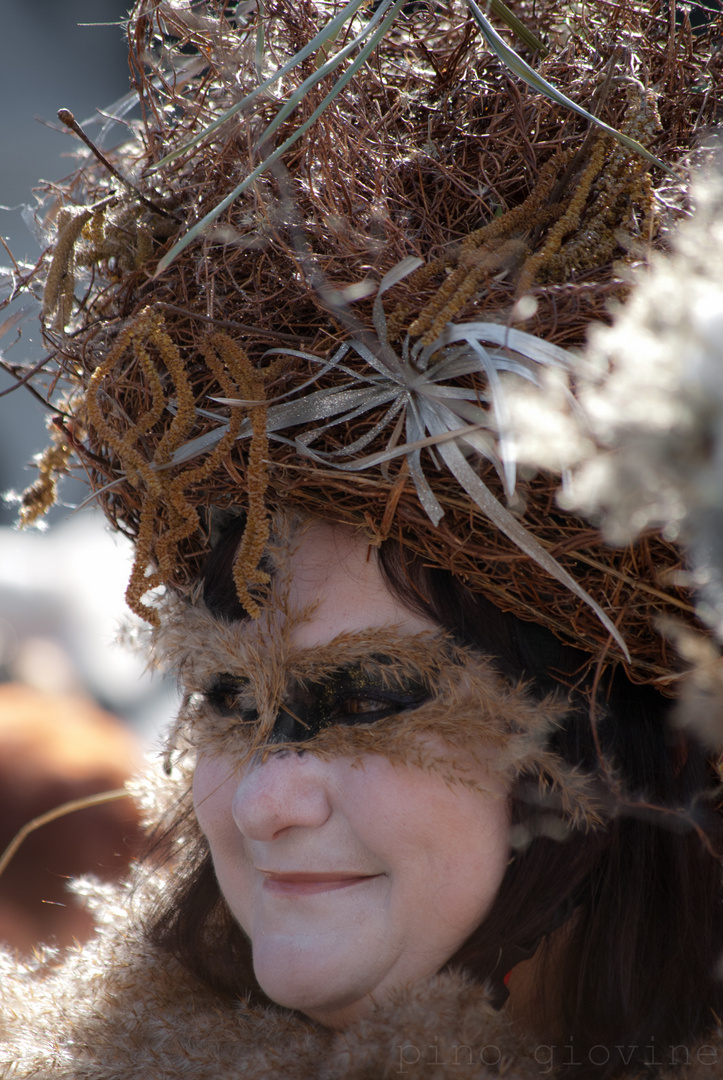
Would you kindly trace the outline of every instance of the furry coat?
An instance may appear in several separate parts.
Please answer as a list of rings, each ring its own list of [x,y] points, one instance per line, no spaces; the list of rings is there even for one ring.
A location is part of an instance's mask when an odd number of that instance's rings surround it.
[[[379,1080],[406,1076],[422,1080],[494,1080],[539,1080],[552,1073],[550,1046],[515,1029],[504,1012],[496,1012],[487,1001],[485,991],[458,974],[443,974],[399,992],[396,997],[341,1032],[331,1032],[286,1009],[225,1001],[197,981],[173,959],[149,945],[144,932],[144,913],[162,882],[157,881],[144,891],[81,884],[100,924],[94,940],[61,956],[49,949],[24,966],[7,953],[0,954],[0,1076],[5,1080],[203,1080],[282,1080]],[[663,1065],[661,1077],[679,1080],[714,1080],[723,1072],[723,1030],[697,1045],[678,1049],[678,1059],[690,1062],[672,1070],[652,1046],[651,1058]],[[575,1046],[563,1047],[563,1061],[574,1060]],[[625,1047],[600,1048],[596,1054],[627,1052]]]

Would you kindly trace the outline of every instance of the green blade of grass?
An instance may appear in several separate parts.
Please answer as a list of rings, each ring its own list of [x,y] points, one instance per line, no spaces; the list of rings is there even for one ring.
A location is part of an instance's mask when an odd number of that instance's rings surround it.
[[[490,0],[490,8],[512,31],[534,51],[540,53],[543,57],[547,55],[549,51],[506,5],[502,0]]]
[[[464,0],[480,29],[488,45],[511,72],[519,77],[533,89],[559,104],[573,111],[594,124],[600,129],[614,138],[628,149],[644,158],[674,178],[679,179],[678,175],[668,166],[649,151],[640,143],[607,124],[564,95],[530,67],[497,33],[482,12],[474,0]]]
[[[255,44],[255,65],[258,79],[262,81],[263,60],[265,53],[264,28],[265,6],[263,0],[257,0],[257,22]]]
[[[260,137],[258,141],[260,145],[275,132],[283,121],[291,114],[309,90],[343,62],[369,35],[391,5],[394,0],[383,0],[360,34],[330,58],[302,83],[279,111]]]

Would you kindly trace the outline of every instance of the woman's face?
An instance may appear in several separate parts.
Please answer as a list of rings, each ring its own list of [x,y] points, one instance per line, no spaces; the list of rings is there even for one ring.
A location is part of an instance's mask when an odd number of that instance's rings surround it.
[[[449,782],[439,773],[393,762],[379,755],[325,758],[291,750],[275,753],[240,770],[225,756],[201,754],[195,773],[194,798],[198,819],[210,845],[219,884],[230,910],[251,940],[256,978],[269,998],[334,1028],[345,1025],[393,989],[431,975],[443,966],[487,914],[504,874],[509,854],[509,828],[505,791],[481,762],[467,772],[477,786]],[[327,644],[340,634],[393,626],[402,635],[434,629],[434,624],[404,606],[387,588],[366,543],[352,532],[318,524],[307,532],[291,559],[290,604],[298,609],[315,604],[313,612],[292,630],[292,644],[308,649]],[[349,706],[367,713],[376,703],[361,699]]]

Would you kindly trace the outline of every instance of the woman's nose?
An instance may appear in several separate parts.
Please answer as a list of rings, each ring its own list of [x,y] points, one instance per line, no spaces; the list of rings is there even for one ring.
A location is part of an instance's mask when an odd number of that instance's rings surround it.
[[[312,755],[284,749],[268,755],[265,760],[250,764],[239,783],[233,797],[232,814],[237,826],[244,836],[254,840],[270,841],[289,828],[319,828],[329,819],[332,809],[325,774],[328,764]]]

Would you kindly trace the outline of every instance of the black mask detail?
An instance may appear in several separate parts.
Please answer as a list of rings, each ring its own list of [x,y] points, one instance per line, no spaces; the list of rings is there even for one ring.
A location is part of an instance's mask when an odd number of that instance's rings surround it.
[[[405,680],[396,684],[392,681],[371,676],[356,666],[342,668],[325,677],[323,682],[302,684],[298,682],[293,683],[277,714],[268,743],[306,742],[323,730],[337,724],[346,725],[368,724],[420,707],[430,696],[429,688],[420,682]],[[222,673],[205,694],[206,701],[223,718],[237,717],[242,724],[258,724],[258,711],[254,708],[242,708],[240,698],[250,681]]]

